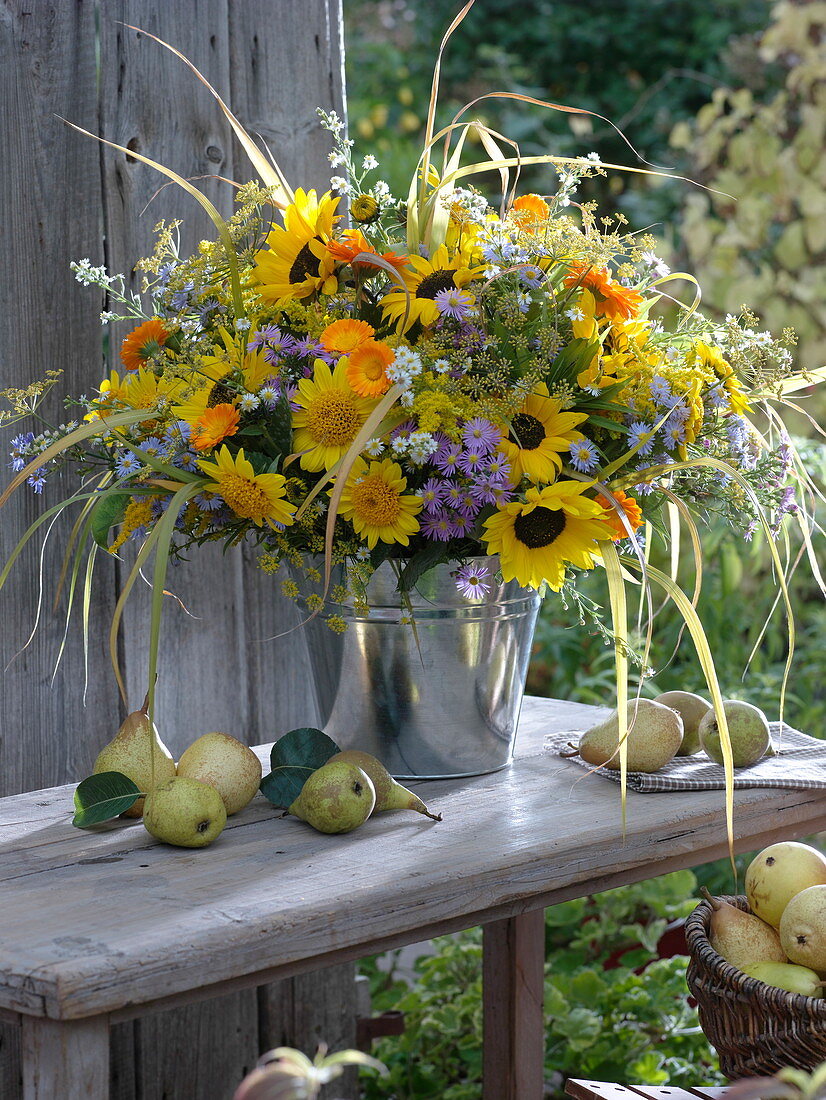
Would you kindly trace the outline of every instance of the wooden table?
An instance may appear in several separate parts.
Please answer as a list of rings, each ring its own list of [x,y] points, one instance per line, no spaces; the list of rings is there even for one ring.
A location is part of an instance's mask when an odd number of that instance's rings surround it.
[[[207,850],[176,849],[156,843],[138,823],[117,822],[86,832],[71,828],[72,786],[10,797],[0,802],[0,1013],[23,1026],[24,1100],[84,1097],[103,1100],[108,1096],[109,1024],[155,1010],[254,985],[478,924],[484,924],[485,1100],[539,1100],[542,1094],[544,906],[726,855],[723,792],[629,795],[627,835],[621,836],[619,786],[542,750],[543,732],[588,727],[601,713],[594,708],[548,700],[526,699],[514,764],[497,774],[418,785],[430,805],[445,816],[438,825],[414,814],[382,814],[348,836],[324,837],[296,819],[284,818],[260,797],[230,821],[221,837]],[[826,800],[821,792],[740,791],[736,798],[737,849],[743,851],[826,829]]]

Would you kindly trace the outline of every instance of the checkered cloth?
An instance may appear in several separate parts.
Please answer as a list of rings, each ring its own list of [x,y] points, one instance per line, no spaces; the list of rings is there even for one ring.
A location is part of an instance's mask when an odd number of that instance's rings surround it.
[[[826,789],[826,740],[820,740],[774,721],[770,726],[773,742],[778,755],[765,758],[750,767],[737,769],[734,776],[734,789],[767,787],[799,789]],[[676,757],[656,773],[628,772],[628,788],[642,792],[654,792],[719,789],[725,788],[725,774],[723,766],[711,761],[702,752],[692,756]],[[545,751],[560,754],[571,751],[571,743],[578,743],[580,731],[548,734],[543,742]],[[595,770],[608,778],[620,783],[620,772],[603,767],[597,768],[578,757],[571,757],[572,761],[589,770]]]

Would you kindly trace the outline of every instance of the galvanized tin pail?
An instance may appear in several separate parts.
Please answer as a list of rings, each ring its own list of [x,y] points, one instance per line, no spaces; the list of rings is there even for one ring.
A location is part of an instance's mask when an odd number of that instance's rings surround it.
[[[411,609],[402,606],[392,562],[386,561],[376,570],[366,589],[369,614],[355,610],[352,599],[338,604],[328,598],[323,611],[305,626],[321,723],[326,733],[343,748],[358,748],[378,757],[396,778],[445,778],[490,773],[506,766],[512,757],[539,602],[538,593],[510,583],[492,581],[491,590],[484,599],[468,600],[459,593],[449,565],[438,566],[423,576],[411,596],[413,624],[405,621]],[[325,620],[338,615],[348,624],[345,633],[333,633]],[[293,573],[302,592],[321,591]],[[474,559],[488,564],[494,578],[498,559]],[[341,579],[333,575],[332,587]]]

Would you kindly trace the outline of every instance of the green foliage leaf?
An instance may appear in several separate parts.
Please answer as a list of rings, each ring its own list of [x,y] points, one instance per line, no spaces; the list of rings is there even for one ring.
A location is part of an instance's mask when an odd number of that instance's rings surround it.
[[[92,514],[90,532],[96,544],[104,550],[109,548],[108,534],[111,527],[121,522],[126,511],[131,494],[125,491],[103,493]]]
[[[399,589],[403,592],[410,592],[424,573],[439,564],[445,563],[452,560],[444,543],[433,542],[413,555],[402,570],[399,579]]]
[[[252,464],[254,474],[260,474],[268,472],[272,461],[271,457],[258,451],[244,451],[245,458]]]
[[[96,773],[81,781],[74,793],[75,813],[71,823],[78,828],[86,828],[114,818],[128,810],[143,793],[133,781],[121,773],[114,771]]]
[[[339,746],[321,730],[310,727],[301,727],[288,732],[275,742],[271,751],[271,771],[261,779],[260,790],[269,801],[279,807],[288,808],[299,794],[309,776],[340,750]]]

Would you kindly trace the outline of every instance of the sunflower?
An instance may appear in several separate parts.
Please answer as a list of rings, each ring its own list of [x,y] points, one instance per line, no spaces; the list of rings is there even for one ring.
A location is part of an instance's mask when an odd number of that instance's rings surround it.
[[[319,201],[315,190],[305,192],[298,188],[295,193],[295,202],[284,210],[284,227],[275,226],[266,238],[268,249],[259,251],[254,256],[253,280],[261,297],[266,300],[279,302],[291,298],[305,298],[320,292],[331,294],[338,288],[334,259],[325,246],[331,238],[339,198],[334,198],[328,191]]]
[[[216,462],[199,461],[199,466],[212,480],[204,488],[220,496],[234,513],[241,518],[251,520],[260,527],[265,520],[274,530],[277,523],[287,527],[293,523],[296,506],[286,499],[286,477],[276,473],[255,474],[251,463],[245,458],[243,447],[234,457],[225,444],[216,457]]]
[[[429,259],[418,256],[410,256],[407,267],[400,273],[407,292],[400,287],[392,290],[382,298],[381,303],[384,314],[392,321],[396,321],[399,332],[405,331],[417,322],[424,326],[432,324],[439,318],[439,309],[434,300],[439,291],[463,287],[484,272],[484,265],[473,265],[468,246],[462,246],[451,255],[445,245],[440,245]]]
[[[171,333],[159,318],[153,318],[143,323],[133,331],[123,340],[120,351],[120,357],[127,370],[135,371],[145,365],[148,360],[158,354],[169,338]]]
[[[233,337],[226,328],[219,328],[222,344],[215,344],[211,355],[201,356],[200,372],[217,383],[231,373],[234,378],[240,380],[239,387],[256,394],[266,379],[273,374],[273,366],[265,359],[263,347],[248,350],[243,339]]]
[[[594,484],[569,481],[559,481],[542,489],[528,488],[525,501],[517,501],[504,505],[485,521],[482,537],[490,554],[499,554],[502,575],[506,581],[515,580],[521,585],[537,588],[543,583],[558,592],[564,580],[566,561],[584,570],[594,566],[593,554],[599,552],[598,541],[612,537],[610,527],[604,522],[604,509],[598,502],[583,495]]]
[[[234,406],[228,403],[220,403],[214,406],[205,408],[204,413],[192,424],[191,445],[196,450],[205,450],[210,449],[237,432],[240,419],[240,414]]]
[[[545,384],[540,384],[526,399],[520,411],[512,418],[508,435],[500,442],[499,449],[508,459],[516,485],[524,475],[536,483],[549,483],[555,480],[562,468],[561,454],[569,452],[571,443],[582,441],[583,434],[573,428],[587,419],[587,414],[561,411],[561,400],[549,397]]]
[[[574,263],[564,281],[567,287],[580,286],[591,291],[595,295],[598,316],[628,320],[635,316],[644,300],[641,294],[614,281],[607,269],[590,267]]]
[[[345,372],[348,383],[359,396],[368,398],[377,397],[388,391],[391,382],[385,370],[393,363],[395,356],[393,350],[385,343],[371,339],[366,341],[351,352]]]
[[[358,457],[353,467],[339,502],[339,514],[351,522],[356,533],[367,541],[368,547],[372,550],[378,541],[408,545],[409,537],[419,530],[418,521],[414,518],[424,505],[420,496],[403,495],[407,485],[400,466],[390,458],[369,463]]]
[[[628,532],[619,513],[621,511],[632,531],[636,531],[644,522],[641,510],[636,499],[617,489],[612,489],[611,491],[618,507],[606,497],[600,494],[597,498],[597,503],[601,504],[605,510],[603,518],[611,530],[610,538],[615,541],[627,538]]]
[[[333,372],[323,360],[315,359],[313,377],[301,380],[293,400],[297,410],[293,413],[294,438],[293,445],[297,452],[302,452],[300,462],[302,468],[312,472],[330,469],[346,452],[355,439],[375,403],[355,394],[346,379],[347,359],[343,356]]]

